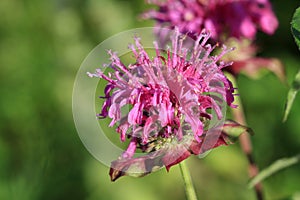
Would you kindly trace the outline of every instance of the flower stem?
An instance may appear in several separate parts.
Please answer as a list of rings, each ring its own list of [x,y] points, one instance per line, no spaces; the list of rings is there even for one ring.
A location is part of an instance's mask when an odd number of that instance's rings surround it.
[[[197,197],[195,191],[190,174],[190,173],[185,161],[183,161],[179,163],[179,165],[182,177],[183,177],[185,188],[187,199],[188,200],[197,200]]]
[[[254,160],[252,148],[252,144],[250,138],[248,134],[242,134],[239,138],[240,143],[242,150],[246,156],[248,160],[249,165],[248,169],[249,177],[252,178],[257,175],[258,175],[259,171],[259,170]],[[235,99],[235,104],[239,107],[232,109],[231,109],[234,120],[242,125],[247,125],[245,118],[245,116],[241,100],[239,96],[238,95]],[[262,185],[259,181],[254,187],[257,199],[258,200],[263,200],[263,190]],[[237,84],[236,79],[234,76],[227,74],[227,76],[230,80],[235,88],[237,88]],[[235,92],[238,93],[238,91]]]

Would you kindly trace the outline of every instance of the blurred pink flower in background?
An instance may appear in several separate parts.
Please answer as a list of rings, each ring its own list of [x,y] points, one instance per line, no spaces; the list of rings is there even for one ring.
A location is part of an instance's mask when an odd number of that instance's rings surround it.
[[[157,26],[170,28],[179,27],[179,30],[183,33],[200,33],[204,28],[210,31],[213,39],[220,42],[223,36],[230,37],[254,39],[258,29],[268,34],[273,34],[279,25],[276,17],[272,10],[272,7],[268,0],[163,0],[148,0],[148,4],[153,4],[159,6],[158,10],[153,9],[143,14],[143,18],[149,19],[153,19],[157,21]]]
[[[229,54],[225,59],[234,62],[232,66],[225,69],[235,75],[237,75],[242,72],[253,79],[260,76],[261,69],[267,69],[275,73],[281,81],[285,82],[285,74],[283,65],[278,59],[272,58],[261,58],[256,56],[258,48],[254,44],[254,40],[258,29],[268,34],[273,34],[278,26],[278,21],[268,0],[148,0],[148,4],[153,4],[158,6],[157,10],[153,9],[142,14],[142,18],[147,19],[155,19],[158,27],[166,27],[171,28],[178,27],[181,32],[192,36],[202,31],[204,28],[210,32],[212,36],[212,42],[216,43],[220,42],[228,46],[233,46],[238,47],[233,55]],[[155,32],[162,43],[167,39],[164,32]]]

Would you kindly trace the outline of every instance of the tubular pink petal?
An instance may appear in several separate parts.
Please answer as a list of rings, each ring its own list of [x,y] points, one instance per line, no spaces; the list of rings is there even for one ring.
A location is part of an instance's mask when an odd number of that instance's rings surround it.
[[[137,140],[138,139],[134,138],[132,139],[131,140],[131,141],[126,151],[122,154],[122,158],[129,159],[127,158],[132,158],[135,152],[137,145]]]
[[[128,120],[129,124],[133,125],[136,124],[140,124],[141,122],[142,111],[142,107],[141,103],[136,103],[132,109],[130,111],[128,115]]]

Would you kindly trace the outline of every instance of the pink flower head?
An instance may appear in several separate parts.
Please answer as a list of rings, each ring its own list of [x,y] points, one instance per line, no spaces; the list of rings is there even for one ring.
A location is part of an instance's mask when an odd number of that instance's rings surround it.
[[[267,0],[148,0],[149,3],[159,6],[159,10],[151,10],[143,14],[143,18],[153,19],[157,20],[158,27],[170,27],[168,28],[179,27],[180,32],[187,33],[200,33],[203,27],[211,32],[212,38],[216,41],[220,41],[225,34],[228,37],[255,39],[254,38],[258,29],[268,34],[273,34],[279,25],[276,17],[272,10],[271,3]]]
[[[222,101],[228,105],[234,107],[232,103],[234,99],[232,84],[225,76],[221,69],[231,64],[218,61],[222,56],[233,49],[228,49],[224,46],[221,53],[215,57],[210,55],[217,45],[213,46],[206,43],[210,36],[207,32],[202,32],[197,38],[191,51],[183,47],[184,37],[180,35],[177,29],[172,38],[171,48],[162,52],[155,41],[154,46],[156,53],[152,59],[140,43],[140,38],[135,37],[135,45],[128,45],[135,59],[135,63],[126,66],[115,53],[109,50],[111,64],[107,66],[115,71],[106,75],[99,69],[94,74],[88,73],[92,77],[102,78],[108,82],[104,92],[104,103],[99,117],[108,117],[112,119],[110,126],[117,126],[116,130],[120,135],[121,141],[129,140],[129,145],[119,159],[112,162],[110,173],[112,181],[126,174],[141,176],[155,170],[155,168],[164,166],[168,169],[193,154],[197,154],[226,143],[226,134],[214,134],[208,135],[208,128],[211,119],[223,119]],[[210,129],[213,133],[222,132],[219,124]],[[140,157],[134,157],[137,150],[148,154]],[[129,110],[124,114],[125,108]],[[204,145],[204,140],[209,141]]]

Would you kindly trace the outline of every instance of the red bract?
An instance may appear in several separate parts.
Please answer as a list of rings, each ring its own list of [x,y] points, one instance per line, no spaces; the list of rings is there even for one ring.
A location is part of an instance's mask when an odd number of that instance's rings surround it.
[[[219,62],[219,59],[230,50],[224,46],[219,55],[215,56],[210,55],[216,46],[208,45],[209,33],[202,32],[197,38],[192,49],[183,48],[184,38],[177,29],[172,38],[172,47],[165,52],[159,49],[158,44],[154,43],[156,54],[152,59],[144,49],[139,38],[135,38],[135,45],[128,46],[136,59],[135,63],[126,66],[114,52],[108,51],[112,63],[107,66],[115,71],[106,75],[99,69],[94,74],[88,73],[91,77],[102,78],[108,82],[104,92],[104,103],[99,117],[104,118],[108,117],[112,119],[110,126],[117,125],[116,131],[120,134],[121,141],[130,140],[128,147],[118,160],[112,162],[110,174],[112,181],[125,174],[141,176],[151,172],[158,167],[164,166],[168,169],[193,154],[203,153],[202,145],[205,140],[209,141],[205,146],[205,151],[225,143],[226,134],[222,134],[220,122],[213,126],[209,126],[212,119],[219,121],[224,118],[222,102],[233,107],[232,103],[234,99],[232,84],[225,76],[221,69],[232,63]],[[138,149],[147,154],[139,157],[134,156]],[[213,134],[208,137],[209,130]],[[124,115],[124,108],[128,110]]]

